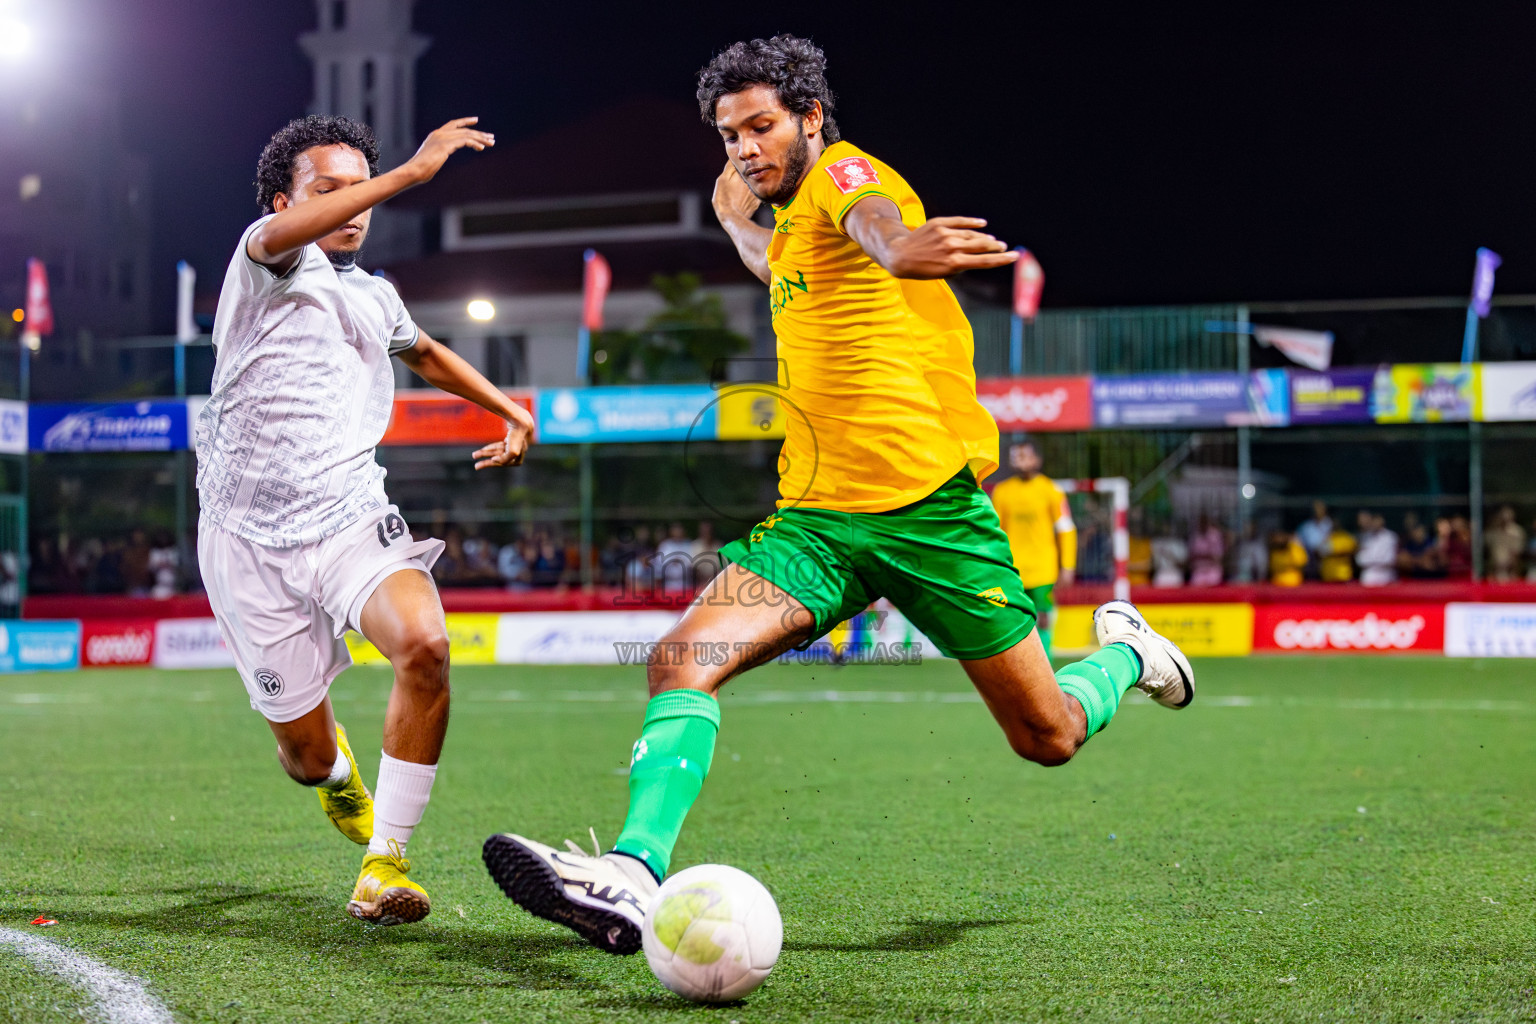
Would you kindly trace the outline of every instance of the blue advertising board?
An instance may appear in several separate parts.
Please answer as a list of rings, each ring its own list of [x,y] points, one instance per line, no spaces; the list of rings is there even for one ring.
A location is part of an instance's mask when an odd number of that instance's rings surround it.
[[[80,621],[0,620],[0,673],[71,670],[80,668],[81,626]]]
[[[1281,368],[1244,374],[1225,372],[1094,377],[1093,386],[1095,426],[1134,428],[1161,426],[1286,426],[1289,422],[1290,395],[1286,372]]]
[[[718,410],[716,391],[707,385],[683,386],[605,387],[541,390],[538,395],[538,439],[543,443],[607,441],[710,440],[716,439]]]
[[[59,452],[166,451],[186,449],[188,440],[188,414],[186,400],[146,401],[109,404],[63,403],[35,403],[30,406],[28,419],[29,445],[32,451]]]
[[[1371,402],[1376,371],[1372,369],[1347,368],[1319,371],[1290,369],[1291,403],[1291,423],[1298,426],[1322,424],[1369,423],[1374,421]]]

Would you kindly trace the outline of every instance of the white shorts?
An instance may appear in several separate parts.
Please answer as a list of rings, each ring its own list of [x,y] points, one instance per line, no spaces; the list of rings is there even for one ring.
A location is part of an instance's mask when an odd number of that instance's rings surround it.
[[[348,628],[358,629],[360,612],[379,584],[392,573],[411,568],[427,573],[445,547],[441,539],[413,540],[396,507],[392,505],[337,534],[315,543],[282,549],[260,546],[214,526],[199,528],[198,549],[201,572],[216,620],[250,696],[252,707],[271,722],[289,722],[302,716],[321,704],[333,679],[353,663],[343,637]]]

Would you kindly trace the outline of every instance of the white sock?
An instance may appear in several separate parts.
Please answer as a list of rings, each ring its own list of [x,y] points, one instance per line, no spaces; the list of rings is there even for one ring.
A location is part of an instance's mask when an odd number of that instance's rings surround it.
[[[408,840],[424,814],[437,769],[437,765],[423,765],[396,759],[385,753],[382,757],[374,800],[374,833],[367,849],[370,854],[388,855],[396,852],[391,848],[390,839],[397,843],[399,854],[403,856]]]
[[[316,784],[318,788],[332,790],[341,788],[350,779],[352,767],[345,754],[338,749],[336,761],[327,778]]]

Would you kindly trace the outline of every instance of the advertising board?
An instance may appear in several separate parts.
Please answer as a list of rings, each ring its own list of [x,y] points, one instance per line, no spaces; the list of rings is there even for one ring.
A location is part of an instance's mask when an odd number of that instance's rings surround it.
[[[1444,605],[1438,604],[1337,604],[1257,605],[1255,610],[1254,649],[1260,651],[1328,653],[1438,653],[1443,649],[1445,633]]]

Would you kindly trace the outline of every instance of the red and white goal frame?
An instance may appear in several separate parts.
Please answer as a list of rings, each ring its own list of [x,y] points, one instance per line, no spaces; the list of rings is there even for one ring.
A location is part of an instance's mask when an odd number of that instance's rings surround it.
[[[1113,595],[1116,600],[1130,601],[1130,587],[1128,573],[1129,544],[1128,517],[1130,502],[1130,482],[1123,476],[1091,479],[1053,481],[1064,494],[1081,493],[1107,494],[1111,497],[1112,517]]]

